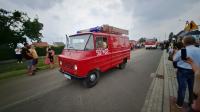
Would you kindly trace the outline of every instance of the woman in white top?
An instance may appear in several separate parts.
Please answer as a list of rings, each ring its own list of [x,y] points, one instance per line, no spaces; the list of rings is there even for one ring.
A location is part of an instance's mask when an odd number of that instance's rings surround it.
[[[20,47],[16,47],[15,52],[16,57],[17,59],[17,63],[22,63],[22,52],[21,54],[22,49]]]

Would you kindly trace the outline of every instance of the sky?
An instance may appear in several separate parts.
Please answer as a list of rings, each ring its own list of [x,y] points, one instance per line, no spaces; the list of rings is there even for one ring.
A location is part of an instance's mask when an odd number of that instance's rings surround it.
[[[159,40],[167,39],[170,32],[175,34],[184,29],[185,21],[189,21],[194,20],[198,24],[200,24],[200,13],[199,15],[200,7],[200,0],[0,0],[0,8],[2,8],[11,11],[17,10],[22,11],[27,13],[30,18],[38,17],[40,22],[44,24],[43,31],[42,29],[43,36],[42,40],[51,43],[60,41],[65,42],[65,34],[70,35],[74,34],[79,30],[102,25],[107,24],[117,27],[129,30],[129,38],[132,39],[137,40],[142,37],[151,38],[155,37]]]

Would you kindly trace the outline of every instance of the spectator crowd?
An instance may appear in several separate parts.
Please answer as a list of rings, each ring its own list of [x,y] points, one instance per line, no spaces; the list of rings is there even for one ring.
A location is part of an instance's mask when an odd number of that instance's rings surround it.
[[[189,96],[188,103],[188,107],[186,108],[187,112],[200,112],[200,48],[196,46],[195,47],[196,43],[195,38],[191,36],[185,36],[182,40],[182,41],[176,43],[170,44],[167,51],[168,51],[169,55],[168,60],[172,61],[174,66],[177,70],[176,75],[178,84],[178,88],[177,95],[176,104],[177,108],[181,108],[180,109],[184,107],[184,102],[186,91],[187,87],[188,88]]]
[[[38,69],[37,67],[38,61],[38,55],[36,50],[35,49],[34,45],[29,45],[28,43],[24,43],[24,46],[23,47],[19,46],[17,46],[15,50],[15,54],[17,59],[17,63],[23,63],[22,59],[24,58],[25,60],[25,62],[27,66],[27,74],[30,75],[34,75]],[[53,49],[52,50],[50,46],[48,46],[46,50],[46,54],[44,62],[46,64],[48,64],[51,69],[54,68],[54,57],[55,53]]]

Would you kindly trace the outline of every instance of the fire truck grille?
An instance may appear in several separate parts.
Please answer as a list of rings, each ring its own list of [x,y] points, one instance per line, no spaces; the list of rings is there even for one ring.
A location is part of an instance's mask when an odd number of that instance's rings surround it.
[[[73,64],[69,63],[64,63],[64,65],[66,68],[73,69]]]

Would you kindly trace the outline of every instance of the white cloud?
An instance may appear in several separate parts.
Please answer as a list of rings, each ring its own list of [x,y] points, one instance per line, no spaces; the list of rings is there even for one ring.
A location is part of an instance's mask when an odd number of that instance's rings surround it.
[[[165,37],[165,33],[168,38],[169,33],[172,32],[177,33],[184,28],[185,21],[188,20],[193,20],[199,24],[200,24],[200,18],[198,14],[198,13],[200,9],[200,1],[198,0],[148,0],[122,0],[125,10],[133,12],[132,13],[132,17],[134,20],[133,22],[134,26],[132,32],[134,32],[135,37],[138,38],[143,36],[148,38],[157,37],[161,39],[162,41]]]
[[[108,24],[129,30],[131,39],[137,39],[141,37],[148,37],[150,38],[155,37],[159,37],[161,40],[171,32],[177,33],[183,28],[185,20],[193,20],[200,24],[200,16],[198,14],[200,3],[198,0],[176,0],[178,1],[170,0],[167,2],[164,0],[152,0],[148,1],[144,0],[48,0],[50,1],[42,0],[2,0],[0,3],[0,7],[9,10],[19,10],[27,13],[29,16],[34,17],[38,15],[39,19],[44,25],[43,31],[44,38],[43,40],[51,42],[56,41],[65,41],[65,34],[74,34],[78,30],[101,25],[104,24]]]

